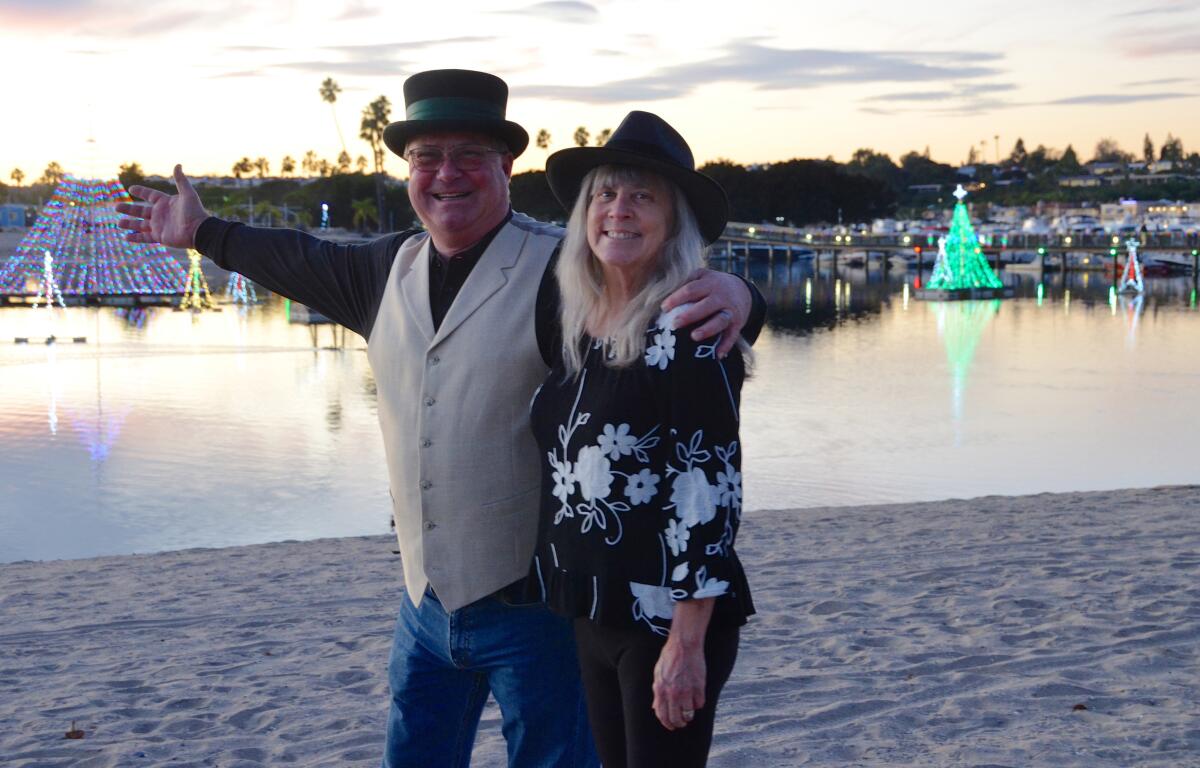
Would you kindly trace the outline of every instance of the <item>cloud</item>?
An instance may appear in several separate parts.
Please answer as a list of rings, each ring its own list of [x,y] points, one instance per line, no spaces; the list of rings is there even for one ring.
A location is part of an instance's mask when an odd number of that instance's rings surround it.
[[[599,13],[596,7],[588,3],[574,0],[550,0],[523,7],[525,8],[496,12],[501,14],[538,16],[553,21],[582,24],[596,22],[599,18]]]
[[[1003,55],[984,52],[916,51],[843,51],[820,49],[785,49],[766,47],[752,40],[733,43],[724,53],[708,60],[668,66],[650,75],[595,85],[566,85],[550,84],[521,86],[519,95],[601,104],[659,100],[685,96],[701,86],[717,82],[745,83],[759,90],[809,89],[827,85],[884,82],[922,82],[977,78],[999,74],[1000,70],[984,64],[1001,60]]]
[[[868,97],[862,101],[869,106],[860,107],[860,111],[872,114],[896,114],[902,112],[924,112],[943,115],[957,115],[976,114],[1015,105],[1011,102],[992,95],[1015,90],[1017,86],[1010,83],[967,83],[954,85],[943,89],[901,92]],[[879,104],[906,104],[936,104],[936,109],[915,106],[911,109],[884,108]]]
[[[338,21],[346,21],[374,17],[380,15],[380,9],[376,8],[361,0],[353,0],[347,3],[345,10],[334,19]]]
[[[347,57],[357,61],[364,61],[381,56],[393,56],[406,51],[421,50],[443,45],[488,43],[497,39],[490,36],[460,36],[458,37],[419,41],[401,41],[386,43],[335,46],[323,46],[321,50],[331,51]]]
[[[277,69],[316,73],[327,76],[352,77],[385,77],[406,76],[414,72],[412,60],[400,55],[441,45],[468,43],[472,44],[491,42],[495,38],[483,36],[465,36],[436,40],[336,46],[326,46],[318,49],[335,55],[329,59],[306,59],[291,61],[272,61],[261,65],[256,69],[222,73],[212,76],[218,78],[251,77],[267,74],[269,70]],[[249,53],[276,52],[287,49],[240,46],[226,50],[238,50]]]
[[[1194,78],[1180,77],[1172,77],[1170,78],[1163,78],[1151,80],[1129,82],[1122,85],[1126,87],[1147,87],[1187,83],[1194,82]]]
[[[111,35],[133,37],[144,37],[172,33],[191,26],[212,26],[226,22],[228,18],[224,12],[216,13],[209,11],[174,11],[147,17],[111,19],[98,25],[98,31],[106,36]]]
[[[1180,33],[1177,28],[1153,30],[1121,34],[1115,38],[1115,45],[1127,56],[1134,58],[1149,58],[1166,56],[1200,54],[1200,31],[1195,31],[1195,24],[1188,31]]]
[[[1170,15],[1189,12],[1194,9],[1191,5],[1183,3],[1172,3],[1154,7],[1135,10],[1118,14],[1113,18],[1121,18],[1153,16]]]
[[[1049,101],[1041,103],[1050,106],[1100,105],[1115,105],[1154,101],[1172,100],[1184,98],[1195,98],[1198,94],[1177,92],[1164,92],[1162,93],[1134,94],[1095,94],[1076,96]]]
[[[265,76],[269,74],[266,70],[259,69],[247,70],[223,73],[211,76],[210,79],[224,79],[247,78]]]
[[[106,13],[102,0],[0,0],[0,29],[7,31],[44,31],[58,34],[71,25],[102,19]]]

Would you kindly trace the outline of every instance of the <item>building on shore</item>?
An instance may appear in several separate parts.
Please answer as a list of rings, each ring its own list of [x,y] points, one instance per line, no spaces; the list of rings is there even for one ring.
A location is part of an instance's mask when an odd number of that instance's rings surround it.
[[[24,228],[26,225],[26,215],[25,206],[13,204],[0,204],[0,228]]]

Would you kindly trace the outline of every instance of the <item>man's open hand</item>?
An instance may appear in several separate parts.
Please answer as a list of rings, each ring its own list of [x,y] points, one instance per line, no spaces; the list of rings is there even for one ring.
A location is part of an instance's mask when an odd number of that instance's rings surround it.
[[[178,194],[172,195],[150,188],[138,185],[130,187],[129,192],[131,196],[143,202],[119,203],[116,207],[117,212],[124,215],[118,221],[119,226],[130,231],[125,235],[128,241],[142,243],[160,243],[166,246],[181,248],[193,248],[197,227],[209,216],[191,183],[183,173],[181,165],[176,165],[173,173]]]

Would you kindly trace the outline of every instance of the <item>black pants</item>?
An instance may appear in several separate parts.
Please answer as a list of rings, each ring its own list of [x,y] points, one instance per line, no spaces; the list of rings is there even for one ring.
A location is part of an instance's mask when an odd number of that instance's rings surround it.
[[[696,711],[694,720],[682,730],[668,731],[658,720],[652,708],[653,670],[666,639],[643,629],[616,629],[600,626],[587,619],[576,619],[574,624],[581,674],[585,688],[590,725],[603,768],[700,768],[705,765],[712,738],[715,712],[719,695],[733,668],[736,659],[739,635],[738,628],[709,628],[705,641],[706,683],[705,706]]]

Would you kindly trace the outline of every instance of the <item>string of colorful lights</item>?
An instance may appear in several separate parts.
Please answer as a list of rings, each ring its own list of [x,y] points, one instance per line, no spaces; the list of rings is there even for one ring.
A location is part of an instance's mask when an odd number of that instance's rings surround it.
[[[27,235],[19,243],[14,254],[0,264],[0,294],[15,296],[36,294],[44,273],[44,254],[51,253],[60,290],[65,296],[90,297],[121,295],[169,295],[183,292],[186,273],[162,245],[127,242],[117,224],[116,203],[132,200],[116,180],[83,179],[66,176],[56,189]]]
[[[1138,255],[1139,240],[1131,238],[1125,241],[1128,257],[1120,282],[1120,292],[1132,292],[1140,294],[1144,291],[1143,270]]]
[[[250,304],[258,301],[255,289],[252,283],[239,273],[231,273],[227,284],[225,293],[226,297],[235,303],[242,304]]]
[[[189,309],[197,311],[215,308],[206,279],[201,269],[201,263],[202,255],[194,249],[188,249],[189,268],[185,282],[184,294],[178,309]]]

